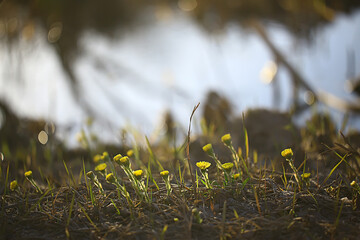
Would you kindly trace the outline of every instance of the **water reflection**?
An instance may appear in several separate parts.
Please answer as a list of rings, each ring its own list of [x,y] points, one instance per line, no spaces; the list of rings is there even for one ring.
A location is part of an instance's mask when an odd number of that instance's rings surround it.
[[[46,39],[42,38],[43,32],[29,23],[23,30],[24,39],[33,39],[27,46],[20,44],[20,48],[9,51],[8,45],[2,43],[0,49],[8,63],[1,66],[0,93],[21,115],[48,118],[64,126],[78,126],[72,131],[77,132],[89,113],[96,118],[95,123],[102,137],[108,140],[114,131],[129,124],[136,126],[146,133],[152,132],[159,122],[167,109],[172,110],[175,120],[186,126],[192,109],[195,104],[204,100],[207,93],[213,89],[230,99],[237,114],[251,107],[275,107],[281,110],[288,110],[292,95],[289,72],[280,66],[260,37],[254,31],[241,29],[233,23],[227,23],[220,35],[211,35],[186,15],[180,12],[170,12],[164,9],[153,15],[145,16],[147,24],[133,28],[114,31],[111,38],[91,29],[82,31],[77,44],[81,53],[76,57],[71,66],[72,77],[76,78],[80,96],[74,95],[67,79],[70,71],[64,72],[62,58],[58,58],[58,48],[48,43],[58,44],[65,30],[62,22],[57,21],[49,26]],[[347,100],[356,100],[344,90],[344,83],[347,78],[347,53],[351,51],[355,59],[360,59],[360,29],[360,12],[348,16],[339,15],[333,24],[318,30],[311,45],[288,32],[285,27],[275,24],[269,24],[267,30],[273,42],[288,60],[309,82],[315,91],[322,90]],[[197,7],[197,1],[178,1],[179,8],[185,11],[191,11]],[[304,91],[301,100],[310,105],[316,100],[312,91]],[[18,27],[18,20],[11,18],[6,24],[7,31],[14,32]],[[16,82],[19,72],[14,65],[21,66],[23,88],[19,88]],[[359,64],[355,64],[353,70],[354,77],[360,74]],[[79,103],[80,98],[89,109],[83,109]],[[337,118],[341,118],[341,113],[334,113]]]

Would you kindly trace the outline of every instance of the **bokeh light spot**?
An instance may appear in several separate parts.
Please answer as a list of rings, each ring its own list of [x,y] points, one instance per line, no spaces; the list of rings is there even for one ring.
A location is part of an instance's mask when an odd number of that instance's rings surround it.
[[[61,22],[57,22],[53,24],[52,24],[49,31],[48,32],[48,40],[50,43],[54,43],[58,41],[60,39],[62,32],[62,30],[63,26]]]
[[[274,79],[277,73],[278,69],[276,62],[270,61],[268,62],[267,62],[260,72],[260,78],[262,82],[266,84],[270,84]]]
[[[54,134],[56,129],[55,124],[52,122],[47,122],[45,125],[44,129],[47,134]]]
[[[197,7],[197,1],[195,0],[179,0],[178,3],[179,8],[182,10],[187,12],[192,11]]]
[[[38,135],[38,139],[41,144],[45,145],[48,141],[48,135],[45,131],[41,131]]]
[[[304,101],[309,105],[310,105],[314,104],[315,100],[315,96],[313,92],[309,91],[306,91],[304,94]]]

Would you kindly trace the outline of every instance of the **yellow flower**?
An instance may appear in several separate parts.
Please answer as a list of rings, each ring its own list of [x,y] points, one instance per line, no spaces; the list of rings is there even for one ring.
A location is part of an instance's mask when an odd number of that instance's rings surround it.
[[[231,171],[232,167],[233,169],[234,164],[229,162],[230,163],[226,163],[222,164],[222,168],[227,171]]]
[[[212,155],[214,154],[213,149],[211,144],[206,144],[208,145],[203,146],[203,151],[209,155],[213,156]]]
[[[168,177],[169,173],[169,171],[165,170],[161,172],[160,171],[160,175],[165,179]]]
[[[28,171],[24,173],[25,177],[29,179],[33,178],[32,177],[32,171]]]
[[[13,191],[18,187],[18,185],[17,180],[13,180],[10,184],[10,190]]]
[[[357,182],[353,181],[349,184],[353,187],[355,187],[356,183]]]
[[[301,178],[304,180],[308,180],[310,178],[311,174],[312,173],[303,173],[302,175],[301,173]]]
[[[113,159],[115,162],[120,161],[120,160],[122,157],[122,155],[121,154],[117,154],[117,155],[113,157]]]
[[[289,148],[284,150],[281,152],[281,155],[288,160],[292,159],[293,155],[293,152],[291,148]]]
[[[127,155],[128,157],[132,157],[134,153],[135,152],[131,149],[127,151]]]
[[[119,157],[121,158],[117,157],[116,159],[114,158],[116,163],[117,163],[122,166],[128,167],[130,162],[129,159],[129,157],[127,156],[123,156],[125,157]],[[120,153],[119,155],[121,156]]]
[[[137,171],[133,171],[134,176],[139,180],[141,179],[143,172],[142,170],[135,170]]]
[[[231,135],[230,134],[226,134],[222,136],[221,139],[221,140],[225,145],[230,146],[231,144],[232,138],[231,140]]]
[[[102,158],[103,157],[99,154],[96,154],[93,158],[93,162],[95,163],[99,163]]]
[[[106,160],[110,157],[109,156],[108,152],[105,151],[105,153],[104,151],[101,157],[102,160]]]
[[[106,169],[107,165],[106,163],[102,163],[100,164],[95,167],[95,171],[104,171]]]
[[[196,165],[199,169],[200,167],[200,170],[205,170],[211,166],[211,163],[204,161],[199,161],[201,162],[197,162]]]
[[[233,179],[236,180],[241,176],[239,175],[241,174],[237,173],[233,175]]]
[[[111,182],[109,183],[114,183],[115,182],[115,178],[113,173],[110,173],[106,175],[106,181]]]
[[[86,173],[87,177],[91,179],[92,180],[94,180],[95,176],[93,172],[91,171],[90,171]]]

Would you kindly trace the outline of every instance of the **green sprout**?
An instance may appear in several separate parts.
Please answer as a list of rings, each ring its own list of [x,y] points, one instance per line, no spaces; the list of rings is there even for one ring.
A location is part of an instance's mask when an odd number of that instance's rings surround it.
[[[297,183],[300,190],[302,189],[302,181],[299,175],[298,171],[294,165],[293,156],[293,152],[291,148],[289,148],[282,151],[281,154],[288,162],[294,173],[295,179]]]
[[[150,199],[143,181],[141,181],[143,173],[143,172],[144,171],[140,170],[133,171],[131,168],[130,160],[128,156],[123,157],[119,154],[113,158],[116,163],[123,169],[125,173],[128,177],[136,193],[141,199],[145,199],[146,202],[150,202]]]
[[[302,175],[301,173],[301,178],[303,183],[305,183],[306,187],[309,187],[310,183],[310,179],[311,173],[303,173]]]
[[[172,190],[169,179],[169,171],[165,170],[161,172],[160,173],[160,174],[162,177],[165,183],[165,184],[167,191],[167,195],[169,196],[172,191]]]
[[[201,162],[197,162],[196,165],[199,168],[203,178],[202,182],[203,182],[207,189],[211,189],[212,188],[211,184],[209,180],[208,173],[208,169],[211,165],[211,163],[204,161],[199,161]]]
[[[133,205],[129,194],[124,186],[121,186],[118,180],[113,173],[110,173],[106,175],[106,181],[116,186],[118,193],[120,199],[120,194],[124,196],[126,199],[129,205]]]
[[[26,178],[33,186],[36,190],[36,191],[41,193],[41,194],[43,193],[41,189],[38,186],[33,178],[32,171],[28,171],[24,173],[24,175]]]
[[[197,208],[193,208],[195,209],[192,209],[193,219],[195,222],[195,223],[200,224],[203,222],[203,219],[201,218],[199,210]]]
[[[97,176],[91,171],[90,171],[86,173],[87,177],[90,179],[91,183],[92,183],[98,188],[100,193],[104,195],[105,195],[103,188],[101,184],[98,180]]]
[[[239,171],[240,169],[240,158],[242,163],[244,169],[248,176],[250,176],[247,165],[245,161],[241,156],[241,154],[237,153],[234,147],[233,147],[231,135],[230,134],[226,134],[221,137],[221,140],[224,144],[229,149],[232,154],[232,156],[235,166],[236,170]]]
[[[229,162],[227,163],[222,164],[222,167],[224,175],[225,181],[225,185],[226,185],[230,182],[232,181],[231,176],[231,170],[233,169],[234,165],[234,164]]]

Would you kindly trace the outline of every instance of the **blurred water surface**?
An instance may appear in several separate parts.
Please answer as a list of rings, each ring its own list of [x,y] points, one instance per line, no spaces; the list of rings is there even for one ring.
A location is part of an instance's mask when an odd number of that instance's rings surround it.
[[[190,17],[180,11],[165,19],[158,19],[152,15],[146,16],[142,25],[115,32],[111,38],[91,30],[82,32],[79,43],[80,52],[75,59],[72,66],[80,90],[78,93],[95,117],[94,127],[102,140],[118,141],[119,129],[132,125],[147,135],[160,127],[165,112],[169,110],[180,125],[186,127],[193,107],[199,102],[204,102],[208,91],[215,91],[229,99],[238,114],[249,108],[262,107],[289,110],[292,96],[290,77],[286,69],[277,66],[271,52],[256,32],[249,29],[244,29],[233,23],[229,23],[216,34],[207,32]],[[7,101],[20,116],[35,118],[43,118],[56,122],[62,131],[58,134],[72,145],[75,141],[73,136],[81,127],[89,116],[79,103],[71,88],[56,52],[50,40],[54,33],[45,40],[42,29],[36,31],[31,42],[21,39],[16,47],[11,47],[3,41],[0,45],[0,53],[2,60],[0,67],[0,96]],[[295,36],[281,25],[274,23],[268,23],[266,29],[272,42],[298,71],[315,91],[324,91],[346,100],[356,102],[357,98],[349,93],[347,80],[360,75],[360,10],[350,15],[337,14],[334,22],[315,30],[310,41]],[[340,122],[343,116],[342,112],[330,110],[336,121]],[[276,89],[270,76],[276,71]],[[354,118],[349,124],[353,127],[360,126]],[[300,97],[309,102],[308,93],[304,92]]]

